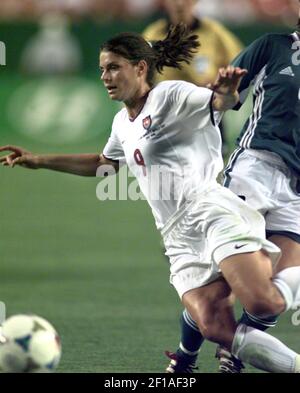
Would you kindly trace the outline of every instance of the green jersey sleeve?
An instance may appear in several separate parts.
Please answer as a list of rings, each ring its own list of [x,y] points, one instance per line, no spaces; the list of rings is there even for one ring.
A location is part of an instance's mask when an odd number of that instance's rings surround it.
[[[236,67],[245,68],[248,72],[243,78],[239,88],[240,98],[241,103],[233,109],[237,109],[241,106],[245,99],[250,86],[252,82],[262,69],[267,63],[270,58],[271,54],[272,45],[272,41],[269,34],[266,34],[255,41],[246,48],[233,60],[232,64]]]

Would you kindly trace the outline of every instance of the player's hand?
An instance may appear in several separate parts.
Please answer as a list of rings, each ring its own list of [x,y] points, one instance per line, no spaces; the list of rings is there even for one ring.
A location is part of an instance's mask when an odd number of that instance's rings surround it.
[[[34,155],[30,152],[20,147],[9,145],[4,146],[0,147],[0,152],[5,151],[10,151],[11,153],[4,156],[0,157],[0,163],[4,166],[8,166],[13,168],[16,165],[32,169],[36,169],[38,168],[37,161],[37,156]]]
[[[226,95],[234,94],[237,90],[241,82],[242,78],[246,75],[248,71],[246,69],[242,69],[238,67],[228,66],[219,69],[218,75],[214,83],[207,85],[207,87],[219,94]]]

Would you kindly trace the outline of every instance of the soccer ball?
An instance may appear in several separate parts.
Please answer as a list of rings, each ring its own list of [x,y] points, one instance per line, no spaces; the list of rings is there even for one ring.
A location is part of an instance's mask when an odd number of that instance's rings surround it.
[[[4,321],[1,329],[0,340],[0,371],[8,373],[43,372],[52,372],[58,365],[61,355],[61,345],[59,337],[53,326],[48,321],[38,316],[21,314],[12,316]]]

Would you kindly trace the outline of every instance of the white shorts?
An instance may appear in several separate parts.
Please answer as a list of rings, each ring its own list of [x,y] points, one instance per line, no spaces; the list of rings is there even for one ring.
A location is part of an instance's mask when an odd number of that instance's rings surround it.
[[[250,206],[261,212],[265,219],[266,224],[267,236],[274,234],[279,234],[284,235],[300,243],[300,181],[299,177],[295,176],[279,156],[271,152],[258,150],[247,150],[237,149],[232,155],[228,165],[225,171],[225,185],[236,194],[242,196]],[[297,181],[298,183],[298,192],[297,189]]]
[[[217,279],[222,275],[219,266],[221,261],[232,255],[249,252],[253,252],[262,249],[266,250],[269,254],[273,263],[277,262],[280,256],[279,248],[265,239],[265,226],[263,217],[230,191],[222,186],[217,186],[202,194],[195,200],[190,202],[185,209],[184,214],[179,215],[162,233],[166,250],[166,254],[170,260],[170,281],[177,291],[181,299],[185,292],[205,285]]]

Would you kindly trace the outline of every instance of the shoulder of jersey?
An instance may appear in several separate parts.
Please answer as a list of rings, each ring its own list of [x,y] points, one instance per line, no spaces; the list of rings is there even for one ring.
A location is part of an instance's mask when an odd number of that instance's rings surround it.
[[[162,81],[157,84],[153,90],[153,96],[166,95],[171,94],[176,90],[190,90],[197,86],[192,83],[180,80],[168,80],[166,81]]]
[[[259,37],[259,39],[264,40],[268,40],[270,41],[280,39],[288,39],[290,35],[291,34],[283,33],[266,33]]]
[[[167,81],[162,81],[157,84],[156,87],[157,90],[162,90],[175,88],[179,87],[196,86],[196,85],[190,82],[185,81],[181,80],[165,80]]]
[[[266,33],[260,37],[255,41],[260,42],[260,45],[264,45],[273,50],[273,54],[277,57],[278,51],[276,44],[280,44],[286,46],[286,45],[290,45],[292,40],[291,35],[292,34],[282,33]],[[279,55],[280,57],[280,53],[279,51]],[[275,61],[275,56],[274,59]]]

